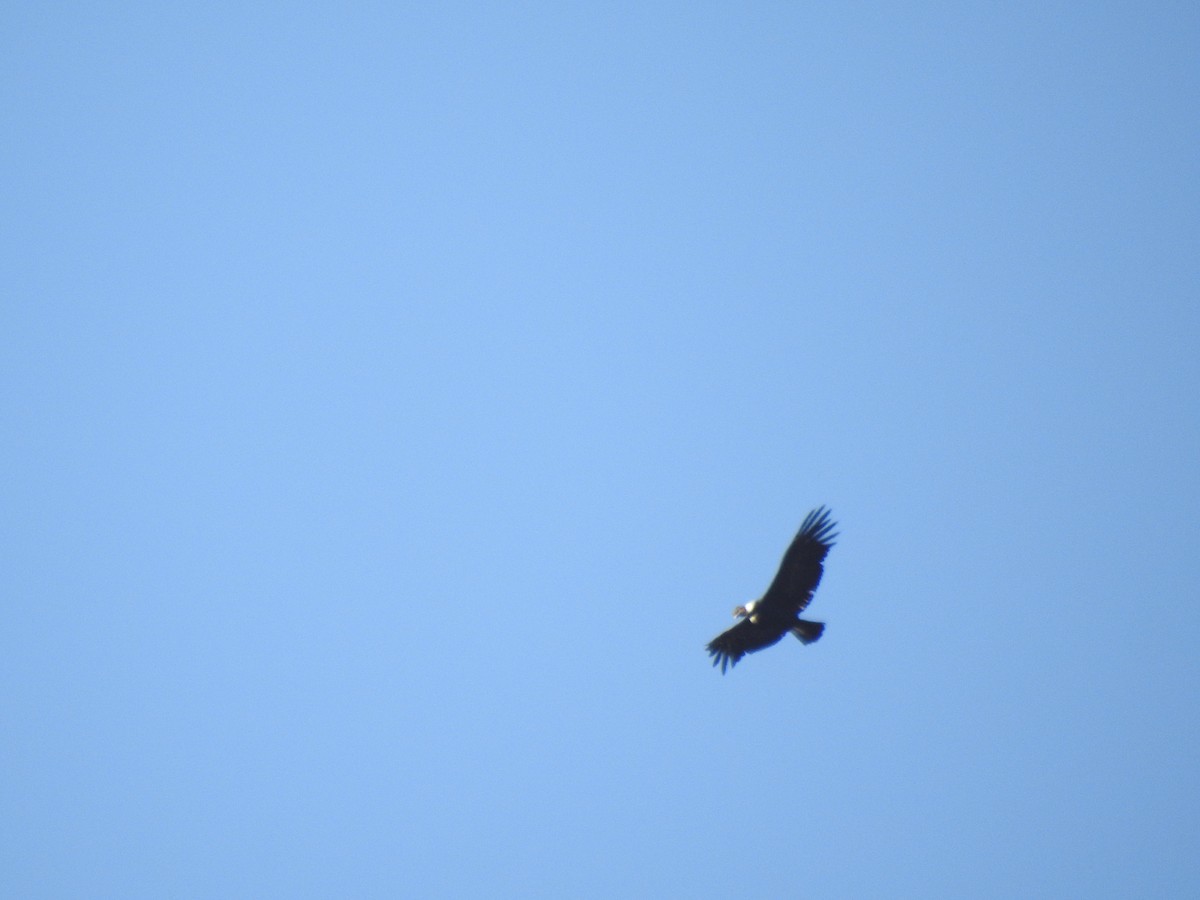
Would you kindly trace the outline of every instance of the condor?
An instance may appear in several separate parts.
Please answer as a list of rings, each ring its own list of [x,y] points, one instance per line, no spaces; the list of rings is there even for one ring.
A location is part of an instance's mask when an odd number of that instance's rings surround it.
[[[740,622],[711,641],[706,647],[715,667],[719,665],[723,674],[746,654],[755,652],[775,644],[791,631],[803,644],[813,643],[822,636],[824,623],[802,619],[798,616],[810,603],[823,573],[823,561],[834,543],[836,523],[830,520],[830,511],[823,506],[809,513],[802,523],[799,531],[783,558],[778,571],[766,592],[760,599],[735,608],[732,615],[742,618]]]

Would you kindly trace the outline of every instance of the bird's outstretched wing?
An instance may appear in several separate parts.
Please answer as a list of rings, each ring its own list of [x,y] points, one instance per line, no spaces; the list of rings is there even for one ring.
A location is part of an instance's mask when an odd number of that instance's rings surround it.
[[[786,632],[786,629],[764,627],[753,622],[748,618],[743,618],[740,622],[716,637],[708,644],[707,648],[715,666],[719,665],[723,675],[729,666],[734,666],[747,653],[754,652],[777,643]]]
[[[779,614],[796,615],[807,607],[820,581],[823,571],[823,560],[834,543],[836,523],[830,520],[830,511],[823,506],[810,512],[803,521],[798,533],[782,559],[779,570],[761,601],[761,606]]]

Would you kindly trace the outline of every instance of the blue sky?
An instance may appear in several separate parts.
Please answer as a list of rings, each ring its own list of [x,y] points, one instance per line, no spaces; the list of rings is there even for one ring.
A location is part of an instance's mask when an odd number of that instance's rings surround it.
[[[10,3],[0,17],[3,201],[0,207],[1,569],[0,894],[25,897],[667,896],[942,897],[1186,896],[1200,891],[1197,512],[1200,508],[1199,14],[1193,4],[47,4]],[[782,643],[721,678],[702,651],[738,604],[759,595],[806,511],[825,502],[841,524],[811,615],[829,624],[819,644]]]

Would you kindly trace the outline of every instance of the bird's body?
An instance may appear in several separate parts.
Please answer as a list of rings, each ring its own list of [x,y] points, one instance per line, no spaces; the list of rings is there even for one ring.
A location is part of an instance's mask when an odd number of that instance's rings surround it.
[[[744,655],[772,646],[791,631],[805,645],[819,639],[824,629],[823,623],[800,619],[799,615],[810,603],[823,571],[823,561],[833,544],[835,523],[831,521],[829,509],[820,507],[808,514],[783,559],[775,578],[762,598],[735,609],[733,614],[741,618],[740,622],[711,641],[707,647],[715,666],[719,665],[724,675],[728,666],[734,666]]]

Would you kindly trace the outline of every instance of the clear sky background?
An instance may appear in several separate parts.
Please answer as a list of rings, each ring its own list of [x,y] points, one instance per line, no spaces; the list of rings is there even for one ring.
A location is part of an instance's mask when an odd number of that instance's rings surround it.
[[[9,897],[1179,897],[1200,894],[1200,484],[1200,9],[1194,3],[14,4],[0,14],[3,123],[0,223],[0,565],[0,894]],[[702,649],[768,582],[804,514],[826,502],[842,530],[811,612],[828,630],[811,648],[790,640],[719,675]]]

